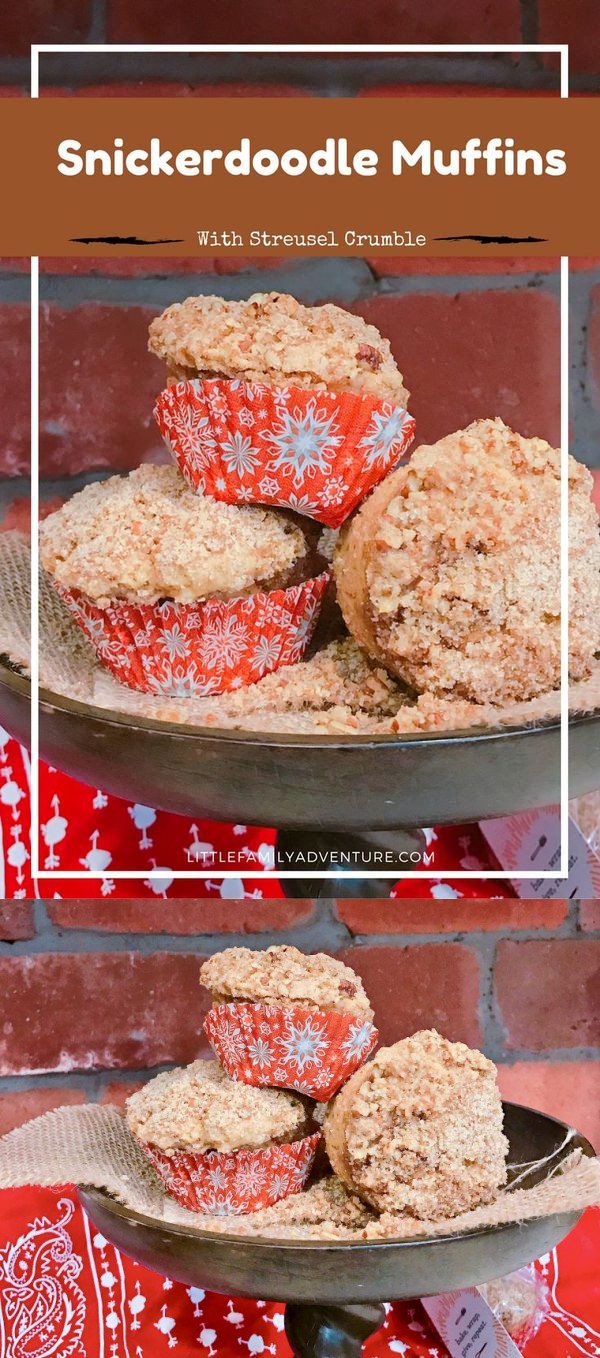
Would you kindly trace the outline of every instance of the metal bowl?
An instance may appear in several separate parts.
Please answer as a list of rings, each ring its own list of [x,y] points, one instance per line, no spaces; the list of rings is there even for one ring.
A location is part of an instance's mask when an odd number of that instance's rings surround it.
[[[296,1354],[359,1354],[361,1341],[381,1323],[383,1299],[420,1297],[470,1286],[500,1277],[550,1251],[576,1224],[582,1213],[564,1212],[547,1217],[434,1238],[361,1242],[303,1242],[226,1236],[159,1222],[123,1207],[98,1189],[81,1189],[80,1200],[97,1228],[117,1247],[141,1263],[183,1283],[241,1297],[264,1298],[287,1302],[286,1329]],[[552,1157],[552,1170],[577,1147],[588,1157],[595,1153],[587,1138],[577,1134],[565,1144],[568,1129],[564,1123],[537,1111],[505,1103],[505,1129],[509,1142],[509,1162],[516,1166]],[[550,1171],[547,1166],[533,1171],[527,1186],[543,1180]]]
[[[40,690],[40,753],[45,760],[83,781],[122,797],[185,815],[296,830],[353,832],[456,823],[505,815],[558,801],[560,728],[556,720],[533,726],[396,737],[267,735],[192,727],[115,713]],[[581,795],[600,786],[600,716],[600,712],[570,721],[570,797]],[[0,721],[24,744],[30,743],[30,682],[0,663]]]

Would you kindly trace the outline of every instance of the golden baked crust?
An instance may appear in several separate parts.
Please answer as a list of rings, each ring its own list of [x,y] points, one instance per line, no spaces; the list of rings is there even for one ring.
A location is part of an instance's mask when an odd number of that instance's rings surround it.
[[[331,304],[307,308],[288,294],[255,294],[244,301],[230,301],[214,296],[197,296],[171,306],[150,324],[149,349],[168,362],[170,378],[219,377],[280,385],[365,393],[406,406],[409,396],[393,358],[388,340],[361,318]]]
[[[213,1149],[222,1152],[231,1152],[244,1148],[257,1149],[275,1142],[286,1142],[300,1139],[312,1130],[307,1101],[288,1091],[254,1087],[233,1081],[215,1061],[199,1060],[189,1066],[161,1073],[126,1101],[126,1118],[130,1131],[140,1141],[153,1145],[169,1156],[182,1149],[200,1153]]]
[[[288,572],[307,552],[307,541],[302,530],[286,512],[226,504],[194,494],[172,466],[142,465],[127,476],[117,476],[89,485],[43,521],[40,527],[40,551],[43,567],[64,587],[77,589],[102,605],[118,598],[138,603],[170,598],[180,602],[192,602],[209,596],[243,593],[280,574]]]
[[[330,1105],[324,1124],[327,1152],[335,1172],[349,1188],[377,1210],[435,1221],[492,1201],[506,1180],[507,1141],[502,1132],[502,1109],[493,1062],[461,1043],[451,1043],[432,1030],[424,1031],[384,1049],[352,1076]]]
[[[524,439],[498,420],[481,420],[433,445],[419,447],[408,462],[379,485],[343,534],[334,559],[338,597],[348,628],[367,651],[421,693],[450,694],[475,702],[499,702],[531,698],[557,687],[560,677],[560,454],[542,439]],[[584,467],[569,457],[570,615],[569,652],[571,678],[587,678],[600,645],[600,540],[597,516],[591,501],[592,477]]]
[[[234,947],[212,956],[201,967],[200,980],[211,992],[215,1004],[231,1002],[235,1000],[297,1006],[355,1014],[371,1019],[373,1014],[361,980],[351,969],[338,960],[322,953],[307,955],[288,945],[276,945],[263,951]]]

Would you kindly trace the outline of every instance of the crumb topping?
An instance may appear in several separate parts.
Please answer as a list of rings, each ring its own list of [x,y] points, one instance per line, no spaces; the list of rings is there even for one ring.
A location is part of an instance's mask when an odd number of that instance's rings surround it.
[[[494,1064],[484,1056],[461,1043],[450,1043],[433,1030],[420,1032],[378,1052],[372,1061],[355,1073],[333,1101],[325,1118],[326,1147],[332,1166],[348,1187],[381,1212],[403,1213],[422,1219],[440,1220],[493,1200],[506,1180],[506,1158],[508,1144],[502,1132],[503,1113]]]
[[[323,953],[306,955],[291,945],[271,946],[263,951],[234,947],[212,956],[201,966],[200,979],[212,994],[214,1003],[226,1003],[234,1001],[260,1002],[320,1009],[355,1014],[371,1019],[373,1014],[360,978],[345,964]]]
[[[214,296],[191,297],[169,307],[150,324],[149,348],[168,363],[172,380],[201,376],[243,380],[251,382],[364,393],[405,406],[409,397],[393,357],[388,340],[360,317],[332,304],[306,307],[288,294],[255,294],[244,301],[230,301]]]
[[[126,1105],[126,1118],[130,1131],[139,1141],[155,1146],[169,1156],[179,1150],[231,1152],[245,1148],[258,1149],[272,1143],[299,1140],[312,1130],[307,1102],[291,1092],[268,1088],[256,1088],[231,1080],[216,1061],[198,1060],[189,1066],[161,1073],[128,1099]]]
[[[236,595],[292,570],[307,552],[307,541],[302,530],[286,512],[226,504],[192,493],[174,467],[146,464],[125,476],[117,476],[89,485],[44,520],[40,527],[41,562],[50,575],[65,588],[78,589],[101,605],[117,599],[140,603],[167,598],[189,603],[216,595]]]
[[[365,647],[418,692],[490,703],[533,698],[558,686],[560,674],[560,453],[540,438],[524,439],[499,420],[481,420],[433,445],[418,447],[407,464],[382,482],[342,536],[335,560],[339,600],[349,627]],[[597,517],[591,499],[591,475],[583,466],[569,457],[570,603],[569,672],[574,680],[588,678],[600,643],[600,540]]]

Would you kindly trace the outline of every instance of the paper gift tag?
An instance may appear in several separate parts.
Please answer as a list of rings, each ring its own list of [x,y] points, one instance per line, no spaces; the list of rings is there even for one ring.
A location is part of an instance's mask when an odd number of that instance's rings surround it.
[[[497,1318],[477,1288],[470,1288],[420,1299],[422,1305],[449,1352],[452,1358],[520,1358],[520,1352],[505,1328]]]
[[[560,816],[558,807],[548,807],[526,812],[515,816],[479,822],[481,830],[502,868],[507,871],[548,872],[559,870],[560,856]],[[518,895],[525,898],[558,899],[577,898],[594,899],[600,891],[600,860],[589,846],[575,821],[569,817],[568,879],[554,878],[510,879]]]

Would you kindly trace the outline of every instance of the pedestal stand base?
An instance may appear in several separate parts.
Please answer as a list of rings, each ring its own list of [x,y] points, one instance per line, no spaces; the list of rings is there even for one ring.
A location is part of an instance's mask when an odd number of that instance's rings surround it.
[[[285,1313],[285,1331],[293,1353],[298,1358],[360,1358],[363,1343],[383,1324],[385,1313],[383,1305],[366,1304],[340,1307],[319,1305],[288,1304]]]
[[[392,885],[405,871],[418,869],[426,843],[421,830],[400,829],[392,831],[366,830],[360,834],[346,834],[318,830],[310,831],[280,830],[277,836],[275,869],[335,873],[335,878],[326,878],[321,881],[314,878],[281,879],[286,896],[294,898],[380,898],[388,896]],[[394,877],[384,878],[375,875],[382,870],[394,873]],[[363,871],[372,874],[368,876],[349,876]]]

